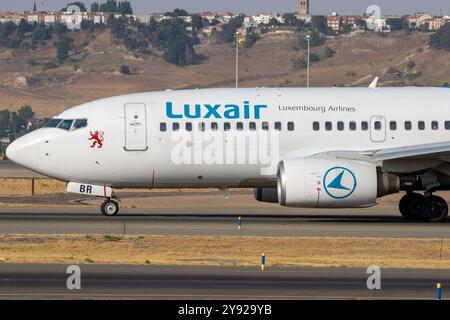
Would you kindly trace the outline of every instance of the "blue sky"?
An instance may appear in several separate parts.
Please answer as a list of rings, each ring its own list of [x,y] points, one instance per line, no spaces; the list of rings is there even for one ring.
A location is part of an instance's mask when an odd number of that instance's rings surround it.
[[[178,7],[184,8],[191,12],[210,11],[215,11],[219,12],[228,11],[251,14],[277,12],[281,13],[297,11],[299,1],[295,0],[187,0],[130,0],[137,13],[162,12],[168,11]],[[382,13],[389,14],[403,14],[414,13],[420,11],[424,11],[435,14],[440,14],[441,8],[444,14],[450,15],[450,0],[311,0],[311,10],[312,14],[327,14],[335,11],[342,14],[362,14],[370,4],[376,4],[381,7]],[[0,0],[0,11],[13,10],[20,11],[32,9],[34,0]],[[38,8],[45,10],[54,10],[61,9],[69,1],[53,0],[37,0]],[[83,1],[90,5],[93,1]]]

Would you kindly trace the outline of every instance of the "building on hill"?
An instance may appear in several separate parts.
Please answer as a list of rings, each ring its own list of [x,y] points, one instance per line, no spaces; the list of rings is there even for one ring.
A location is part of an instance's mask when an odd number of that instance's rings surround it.
[[[0,23],[3,23],[12,22],[16,24],[19,24],[20,22],[24,17],[24,16],[13,11],[11,12],[1,12],[0,15]]]
[[[426,13],[417,13],[415,14],[407,17],[407,19],[409,22],[410,26],[413,26],[419,28],[426,24],[428,20],[432,19],[433,17],[430,15]]]
[[[426,21],[425,23],[427,23],[430,31],[436,31],[442,28],[446,23],[450,22],[450,17],[433,17],[433,18]]]
[[[362,17],[362,20],[366,22],[367,24],[367,28],[370,30],[378,32],[390,32],[390,28],[387,23],[387,17],[385,17],[367,16],[367,15]]]
[[[82,21],[90,21],[95,24],[106,24],[110,15],[112,15],[116,18],[122,17],[122,14],[115,13],[115,14],[104,12],[82,12],[75,14],[71,12],[64,12],[42,11],[25,11],[23,17],[28,23],[33,24],[35,23],[48,25],[52,25],[56,23],[61,23],[66,25],[68,29],[73,30],[77,30],[81,29],[81,25]],[[137,19],[137,15],[129,14],[124,17],[130,18]]]
[[[342,16],[336,13],[332,13],[332,14],[326,17],[327,22],[327,26],[331,29],[335,31],[340,31],[343,26],[346,25],[350,25],[352,29],[353,29],[357,28],[357,24],[362,18],[361,16],[353,15],[346,15]]]

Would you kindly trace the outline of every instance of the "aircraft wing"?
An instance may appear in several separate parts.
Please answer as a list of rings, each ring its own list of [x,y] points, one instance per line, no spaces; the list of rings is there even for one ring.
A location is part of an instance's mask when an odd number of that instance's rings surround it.
[[[416,159],[427,160],[438,159],[443,161],[450,162],[450,142],[442,142],[440,143],[436,143],[419,145],[403,147],[398,148],[386,149],[374,152],[371,158],[375,161],[382,161],[400,159]]]

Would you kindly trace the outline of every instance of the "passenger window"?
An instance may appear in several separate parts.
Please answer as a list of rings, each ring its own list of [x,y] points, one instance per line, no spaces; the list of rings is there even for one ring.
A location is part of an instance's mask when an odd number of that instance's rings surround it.
[[[269,129],[269,123],[267,122],[263,122],[262,124],[262,128],[264,131],[268,131]]]
[[[364,131],[368,131],[369,127],[368,123],[367,121],[363,121],[362,123],[361,121],[361,129]]]
[[[250,122],[249,125],[249,127],[251,131],[255,131],[256,129],[256,123],[254,122]]]
[[[236,129],[239,131],[243,131],[244,127],[243,123],[241,122],[237,122],[236,125]]]
[[[332,122],[327,121],[326,123],[325,121],[325,130],[327,131],[331,131],[333,126],[332,127]]]
[[[397,125],[396,121],[391,121],[390,124],[390,130],[395,131],[397,130]]]
[[[381,121],[375,121],[374,125],[374,129],[378,131],[379,131],[383,128],[382,127]]]
[[[205,131],[206,127],[205,123],[204,122],[200,122],[202,123],[199,123],[199,131]]]
[[[54,128],[58,127],[58,126],[62,120],[63,119],[51,119],[46,125],[45,127],[50,128]]]
[[[180,127],[180,124],[178,123],[173,123],[172,126],[172,130],[175,131],[179,131]]]
[[[425,130],[425,123],[424,121],[420,121],[419,120],[418,125],[419,130]]]
[[[217,131],[218,129],[218,123],[217,122],[213,122],[212,121],[211,126],[212,131]]]
[[[357,127],[357,126],[356,122],[352,121],[349,123],[349,129],[352,131],[356,131]]]
[[[405,121],[405,130],[409,130],[408,131],[412,129],[412,125],[411,121]]]
[[[294,131],[295,127],[294,122],[288,122],[288,131]]]
[[[73,121],[74,120],[63,120],[58,126],[58,128],[69,131],[71,128]]]
[[[160,131],[162,132],[166,132],[167,128],[167,124],[165,123],[160,123]]]
[[[432,121],[432,130],[438,130],[439,128],[439,126],[438,121]]]
[[[446,130],[450,130],[450,121],[445,121],[445,128]]]
[[[224,131],[230,131],[231,129],[231,124],[229,122],[225,122],[224,125]]]
[[[343,131],[344,129],[344,122],[339,121],[337,124],[337,128],[339,131]]]
[[[281,131],[282,129],[282,123],[280,122],[275,122],[275,123],[274,127],[276,131]]]
[[[315,131],[319,131],[320,129],[320,123],[318,122],[313,122],[313,130]]]
[[[188,132],[192,131],[192,123],[188,122],[185,124],[186,131],[190,131]]]
[[[87,127],[87,119],[77,119],[74,124],[72,128],[72,130],[80,129],[86,127]]]

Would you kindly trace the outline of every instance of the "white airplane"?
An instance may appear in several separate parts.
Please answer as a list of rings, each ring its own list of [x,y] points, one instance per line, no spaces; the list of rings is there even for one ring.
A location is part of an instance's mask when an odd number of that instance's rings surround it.
[[[30,133],[14,141],[6,150],[7,157],[16,163],[47,176],[67,182],[67,191],[106,198],[100,209],[105,216],[115,216],[119,210],[118,200],[112,189],[131,188],[253,188],[257,201],[275,202],[288,207],[337,208],[369,207],[376,204],[377,198],[402,191],[406,192],[399,204],[401,214],[407,219],[421,219],[432,222],[445,221],[448,214],[448,205],[443,198],[433,195],[436,190],[450,190],[450,90],[446,88],[376,88],[372,84],[370,88],[318,88],[216,89],[173,91],[133,94],[99,100],[70,109],[50,120],[46,127]]]

